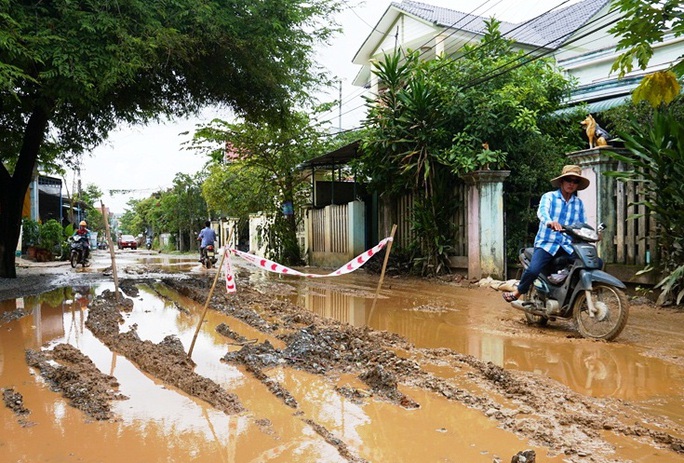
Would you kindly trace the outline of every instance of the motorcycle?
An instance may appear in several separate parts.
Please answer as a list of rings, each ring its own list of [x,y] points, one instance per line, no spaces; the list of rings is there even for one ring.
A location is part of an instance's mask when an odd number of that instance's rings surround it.
[[[78,263],[85,267],[89,265],[88,259],[86,257],[86,250],[88,246],[87,239],[83,236],[76,235],[69,237],[70,245],[70,263],[73,268],[77,267]]]
[[[213,245],[208,245],[202,249],[200,260],[203,266],[210,270],[217,261],[215,249]]]
[[[152,239],[151,237],[147,237],[146,242],[146,246],[147,250],[150,250],[152,247]]]
[[[615,339],[622,331],[627,323],[629,308],[626,296],[623,291],[626,287],[620,280],[600,269],[601,263],[594,243],[599,240],[598,232],[586,224],[582,223],[569,226],[564,226],[562,232],[571,237],[573,250],[577,258],[568,263],[568,258],[557,258],[538,276],[524,300],[517,300],[510,303],[514,308],[524,311],[528,323],[544,326],[557,318],[574,319],[578,332],[585,338],[600,339],[609,341]],[[524,269],[528,268],[535,248],[526,248],[521,251],[519,258]]]

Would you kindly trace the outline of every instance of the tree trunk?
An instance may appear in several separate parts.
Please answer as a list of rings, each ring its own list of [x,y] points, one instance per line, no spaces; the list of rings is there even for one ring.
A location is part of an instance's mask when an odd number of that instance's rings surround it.
[[[36,108],[31,115],[26,126],[24,137],[18,160],[12,176],[7,170],[4,165],[0,162],[0,278],[16,278],[15,257],[15,252],[20,234],[23,204],[36,164],[40,148],[43,142],[48,123],[48,113],[42,108]]]
[[[285,261],[290,265],[300,265],[302,261],[300,249],[296,234],[297,230],[295,213],[287,216],[286,221],[285,233],[283,239]]]
[[[285,223],[282,229],[282,236],[283,256],[284,262],[288,265],[300,265],[302,262],[301,254],[297,237],[297,223],[294,208],[294,181],[292,176],[287,176],[284,182],[283,188],[284,196],[283,200],[284,204],[289,203],[292,208],[287,215],[283,214]]]

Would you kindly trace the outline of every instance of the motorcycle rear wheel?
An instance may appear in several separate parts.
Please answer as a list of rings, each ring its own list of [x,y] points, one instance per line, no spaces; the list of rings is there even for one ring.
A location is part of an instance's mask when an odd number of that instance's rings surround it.
[[[629,308],[627,298],[623,291],[613,286],[600,284],[595,286],[591,292],[592,301],[597,313],[592,316],[590,315],[585,293],[580,293],[574,303],[573,314],[579,333],[586,338],[599,339],[610,341],[616,338],[622,331],[627,323]]]
[[[541,326],[545,326],[548,324],[549,318],[544,316],[532,314],[532,313],[525,312],[526,321],[530,324],[535,324]],[[535,288],[533,284],[526,296],[526,301],[534,302],[536,303],[537,296]]]
[[[78,266],[79,258],[78,254],[76,251],[72,251],[70,255],[70,263],[72,268],[76,268],[77,264]]]

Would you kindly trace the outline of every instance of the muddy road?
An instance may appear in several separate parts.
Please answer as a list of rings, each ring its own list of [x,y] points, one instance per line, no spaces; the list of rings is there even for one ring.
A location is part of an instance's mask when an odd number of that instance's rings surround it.
[[[187,354],[216,273],[202,269],[195,259],[129,250],[116,252],[122,297],[116,298],[107,252],[97,251],[91,268],[75,270],[61,263],[37,265],[19,262],[18,280],[0,280],[0,383],[4,404],[0,409],[0,462],[509,462],[520,450],[533,450],[538,462],[684,462],[684,309],[655,307],[633,298],[628,326],[615,343],[596,342],[579,338],[571,325],[556,323],[544,328],[526,325],[522,314],[507,307],[496,290],[467,281],[425,281],[387,275],[379,299],[372,304],[379,276],[362,270],[342,277],[314,280],[265,274],[236,261],[238,293],[227,294],[219,279],[190,359]]]

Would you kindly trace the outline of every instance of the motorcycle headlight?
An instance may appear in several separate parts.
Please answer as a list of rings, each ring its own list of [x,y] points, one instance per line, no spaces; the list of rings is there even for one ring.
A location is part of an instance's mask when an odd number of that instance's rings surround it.
[[[599,237],[597,232],[589,228],[581,228],[577,230],[575,230],[575,232],[579,237],[588,241],[598,241]]]

